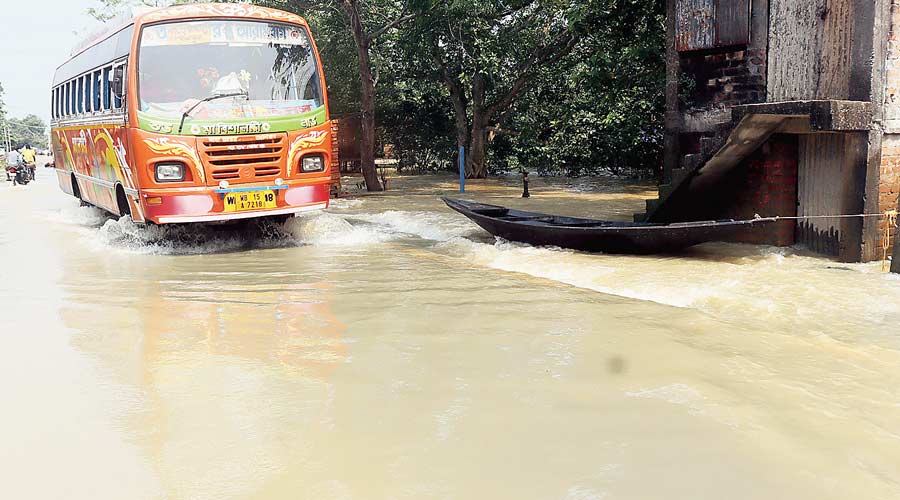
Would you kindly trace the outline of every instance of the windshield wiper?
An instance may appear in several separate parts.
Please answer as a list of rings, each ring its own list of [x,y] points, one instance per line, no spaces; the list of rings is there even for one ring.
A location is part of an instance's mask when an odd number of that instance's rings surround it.
[[[183,127],[184,122],[187,117],[200,105],[206,102],[218,99],[232,97],[237,97],[242,96],[249,97],[249,94],[246,90],[241,92],[231,93],[226,94],[214,95],[210,96],[199,101],[192,106],[184,112],[181,118],[178,130],[178,134],[181,134]]]

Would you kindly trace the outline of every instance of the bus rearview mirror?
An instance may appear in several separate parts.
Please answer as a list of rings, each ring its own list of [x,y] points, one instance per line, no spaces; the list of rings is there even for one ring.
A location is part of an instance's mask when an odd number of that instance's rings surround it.
[[[124,81],[125,79],[124,74],[125,66],[121,65],[114,68],[112,73],[110,85],[111,91],[116,97],[120,99],[124,97]]]

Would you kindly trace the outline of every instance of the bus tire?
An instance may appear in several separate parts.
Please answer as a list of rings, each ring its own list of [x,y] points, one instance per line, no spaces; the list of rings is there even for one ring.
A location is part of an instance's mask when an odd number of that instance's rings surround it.
[[[72,192],[73,196],[81,202],[82,206],[84,206],[84,201],[81,195],[78,185],[76,176],[74,174],[71,174],[71,178]]]
[[[115,192],[116,194],[116,199],[120,216],[131,216],[130,206],[127,199],[124,189],[121,184],[116,184]]]

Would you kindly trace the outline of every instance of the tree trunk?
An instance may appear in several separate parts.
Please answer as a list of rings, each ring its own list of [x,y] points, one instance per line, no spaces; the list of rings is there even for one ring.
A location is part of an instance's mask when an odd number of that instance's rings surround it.
[[[468,153],[469,147],[469,140],[470,134],[467,113],[466,99],[460,83],[457,79],[448,72],[446,66],[440,58],[440,57],[435,49],[435,59],[442,70],[441,76],[450,94],[452,105],[454,112],[456,136],[458,149],[463,147]],[[470,177],[468,170],[468,161],[466,161],[466,176]],[[457,165],[460,160],[457,156]]]
[[[466,163],[466,173],[467,177],[482,179],[487,178],[487,167],[485,161],[487,142],[487,126],[490,119],[489,113],[485,108],[485,77],[480,71],[473,76],[472,93],[472,108],[473,112]]]
[[[368,191],[383,191],[383,187],[379,181],[375,165],[375,114],[374,110],[375,88],[368,59],[368,49],[366,48],[364,65],[360,54],[360,76],[362,80],[361,151],[361,168]]]
[[[487,178],[486,152],[487,144],[487,128],[484,124],[474,123],[471,129],[470,144],[469,149],[467,153],[466,164],[467,177],[482,179]]]
[[[355,41],[357,46],[359,71],[362,95],[361,118],[361,168],[368,191],[383,191],[375,166],[375,104],[375,84],[372,71],[369,50],[369,36],[364,29],[359,13],[356,0],[342,0],[342,5],[349,20]]]

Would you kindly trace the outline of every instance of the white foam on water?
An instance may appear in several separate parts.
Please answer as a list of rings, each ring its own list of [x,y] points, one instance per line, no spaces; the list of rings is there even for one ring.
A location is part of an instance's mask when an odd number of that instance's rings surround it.
[[[900,277],[881,274],[880,264],[839,264],[817,257],[805,256],[792,249],[731,244],[714,244],[677,256],[626,256],[590,254],[555,248],[536,247],[497,239],[492,245],[459,237],[437,243],[434,248],[437,252],[463,261],[471,265],[524,274],[610,295],[700,311],[725,321],[756,325],[763,329],[771,318],[790,323],[799,332],[825,332],[839,339],[856,335],[833,329],[834,324],[851,322],[870,335],[886,338],[884,325],[900,322],[900,287],[895,286]],[[847,301],[842,298],[856,296],[860,289],[878,290],[878,295],[862,301]],[[846,279],[836,279],[835,273],[846,273]]]
[[[696,405],[696,403],[705,399],[703,395],[696,389],[685,384],[678,383],[668,385],[659,387],[642,389],[635,391],[629,391],[625,393],[626,396],[634,398],[656,399],[675,404],[691,406]]]
[[[532,246],[499,240],[493,245],[472,241],[465,238],[455,238],[437,245],[443,253],[462,258],[483,266],[505,271],[521,273],[607,294],[679,307],[690,307],[717,294],[715,290],[694,287],[674,289],[659,286],[653,282],[633,283],[616,279],[614,275],[619,271],[612,259],[600,260],[603,256],[596,256],[560,249]],[[638,257],[621,257],[627,259],[641,259]]]
[[[332,213],[323,212],[289,219],[285,225],[284,229],[297,243],[321,246],[325,245],[346,246],[361,246],[379,243],[393,239],[392,235],[379,230],[373,227],[366,227],[353,224],[343,217]]]
[[[415,236],[425,239],[441,242],[478,233],[480,230],[467,220],[455,216],[425,211],[387,211],[373,214],[356,214],[353,218],[384,227],[393,232]]]
[[[602,493],[585,486],[572,486],[566,491],[565,500],[602,500],[609,497],[606,493]]]
[[[89,206],[79,206],[74,204],[55,211],[46,212],[45,219],[49,221],[69,225],[91,227],[95,228],[101,226],[113,216],[110,213],[98,208]]]
[[[187,255],[217,253],[237,250],[248,247],[249,242],[242,235],[229,231],[221,231],[211,227],[176,225],[159,226],[135,224],[130,217],[126,216],[118,219],[108,219],[98,231],[98,243],[109,248],[144,254]]]
[[[344,210],[357,207],[363,204],[363,200],[350,198],[335,198],[330,200],[329,205],[329,209],[340,210]]]

